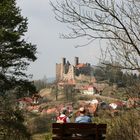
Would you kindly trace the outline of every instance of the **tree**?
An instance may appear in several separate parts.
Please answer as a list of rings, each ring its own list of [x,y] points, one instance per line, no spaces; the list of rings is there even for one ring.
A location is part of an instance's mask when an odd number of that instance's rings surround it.
[[[0,3],[0,88],[0,94],[4,94],[8,91],[18,86],[22,86],[23,88],[24,84],[28,81],[28,75],[24,72],[27,70],[27,66],[29,65],[31,61],[35,61],[36,59],[36,55],[35,57],[36,51],[36,46],[26,42],[24,38],[24,36],[27,31],[27,18],[25,18],[20,14],[20,10],[16,5],[16,1],[14,0],[2,0]]]
[[[34,81],[34,84],[38,92],[39,91],[42,89],[43,89],[47,87],[47,80],[43,79],[39,80]]]
[[[71,31],[68,35],[62,34],[62,37],[66,39],[87,38],[87,43],[84,45],[88,45],[98,39],[101,43],[99,44],[106,43],[107,47],[103,53],[102,62],[108,66],[112,66],[115,68],[130,70],[136,70],[140,74],[140,46],[139,48],[140,40],[140,1],[136,0],[61,0],[63,1],[52,2],[51,4],[53,8],[55,14],[55,18],[62,23],[66,23]],[[119,126],[118,132],[122,131],[122,126],[129,128],[128,126],[132,126],[132,129],[126,133],[122,133],[121,135],[115,134],[113,138],[112,137],[109,139],[119,139],[118,136],[119,136],[123,139],[139,139],[139,134],[138,136],[137,130],[139,130],[139,126],[136,125],[136,129],[131,125],[134,120],[130,124],[126,125],[125,123],[121,123],[121,126],[117,121],[117,123],[113,125],[113,129]],[[112,133],[111,131],[110,135],[113,136]],[[131,136],[127,137],[129,133]],[[127,75],[122,78],[126,78]],[[115,63],[120,64],[119,66]],[[139,90],[135,91],[138,92]],[[129,118],[124,118],[127,119]],[[123,129],[126,130],[128,129]],[[138,113],[139,116],[139,112]]]
[[[32,91],[35,90],[33,84],[29,81],[28,76],[26,73],[27,68],[30,63],[31,62],[36,60],[36,46],[26,42],[27,41],[23,38],[27,30],[27,18],[25,18],[21,15],[20,10],[16,5],[16,0],[1,0],[0,3],[0,117],[0,129],[1,133],[0,134],[0,138],[4,140],[20,140],[28,140],[30,139],[30,135],[27,131],[27,130],[23,123],[24,119],[23,112],[19,111],[16,107],[16,101],[17,97],[12,98],[12,95],[16,95],[20,92],[20,96],[23,96],[23,93],[27,95],[28,91]]]
[[[140,31],[140,2],[136,0],[119,0],[121,1],[115,0],[62,0],[64,1],[51,2],[55,15],[56,19],[61,22],[68,24],[72,32],[66,35],[61,35],[66,39],[73,39],[82,37],[86,37],[88,40],[87,44],[92,43],[95,39],[99,39],[101,41],[105,40],[108,45],[104,54],[103,59],[108,59],[111,63],[107,64],[116,67],[113,62],[117,62],[121,65],[117,66],[118,67],[131,70],[136,70],[140,71],[140,49],[139,45],[140,41],[140,35],[139,37]]]
[[[53,87],[52,85],[52,92],[55,96],[56,102],[58,99],[59,91],[57,83],[54,83]]]
[[[13,109],[14,108],[15,100],[11,100],[11,98],[6,98],[4,101],[3,98],[0,98],[0,133],[1,131],[0,136],[1,140],[30,140],[30,134],[27,129],[25,125],[23,125],[24,121],[24,119],[23,112],[21,110]],[[10,107],[9,105],[10,103]]]

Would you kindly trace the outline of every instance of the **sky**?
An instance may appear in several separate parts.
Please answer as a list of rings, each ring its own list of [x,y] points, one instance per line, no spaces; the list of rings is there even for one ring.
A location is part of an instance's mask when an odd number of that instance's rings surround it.
[[[25,36],[25,39],[29,42],[36,45],[37,47],[37,58],[38,58],[35,62],[31,63],[28,69],[27,73],[32,74],[33,74],[33,80],[43,79],[44,75],[46,78],[55,77],[56,63],[61,63],[62,56],[63,57],[64,57],[72,64],[74,64],[74,59],[75,57],[79,57],[79,62],[82,63],[89,63],[93,65],[95,65],[98,61],[100,49],[98,48],[100,48],[97,41],[87,46],[83,47],[75,48],[75,46],[80,44],[81,45],[87,43],[82,38],[78,39],[72,39],[68,40],[60,38],[60,33],[69,33],[69,31],[66,25],[57,21],[50,5],[50,4],[49,0],[17,0],[17,4],[20,8],[21,10],[21,14],[28,19],[28,31]]]

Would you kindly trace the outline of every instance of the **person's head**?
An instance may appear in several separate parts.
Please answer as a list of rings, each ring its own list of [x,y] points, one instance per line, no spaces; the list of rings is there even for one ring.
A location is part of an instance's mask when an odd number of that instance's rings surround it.
[[[65,114],[66,115],[68,111],[67,108],[62,108],[60,113],[63,114]]]
[[[85,114],[86,112],[85,108],[84,107],[80,107],[79,110],[80,114]]]

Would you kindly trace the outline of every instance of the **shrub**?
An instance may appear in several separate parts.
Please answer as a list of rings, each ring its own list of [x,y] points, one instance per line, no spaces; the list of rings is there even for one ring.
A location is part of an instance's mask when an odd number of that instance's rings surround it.
[[[33,134],[38,133],[49,132],[51,127],[51,121],[49,117],[50,116],[43,115],[45,116],[40,116],[33,119],[29,121],[28,125],[29,127],[29,131]]]
[[[139,112],[137,111],[130,111],[128,112],[127,112],[122,115],[111,120],[108,124],[109,124],[108,127],[107,140],[120,140],[118,139],[125,140],[139,140],[140,138],[140,127],[139,116]]]

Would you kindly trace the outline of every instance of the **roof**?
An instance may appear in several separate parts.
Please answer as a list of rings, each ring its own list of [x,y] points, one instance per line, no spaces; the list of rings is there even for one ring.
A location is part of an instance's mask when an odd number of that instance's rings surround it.
[[[32,98],[28,97],[25,97],[18,99],[18,101],[22,101],[31,103],[32,102]]]
[[[81,89],[86,90],[90,89],[94,89],[95,87],[92,85],[85,85],[87,86],[82,86]]]
[[[76,68],[79,68],[86,67],[86,64],[80,63],[77,65],[76,64]]]

